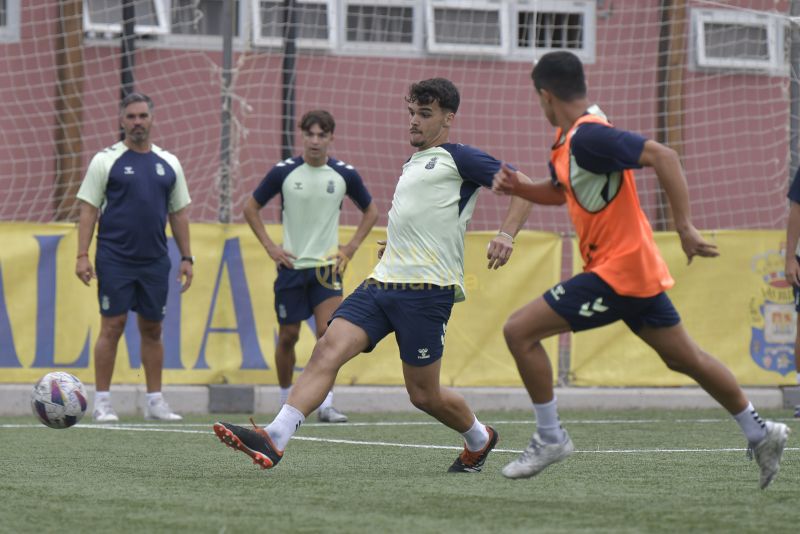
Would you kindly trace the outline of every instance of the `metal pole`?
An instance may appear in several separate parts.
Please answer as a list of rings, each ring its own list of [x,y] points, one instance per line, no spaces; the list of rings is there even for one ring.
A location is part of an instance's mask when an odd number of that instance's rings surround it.
[[[135,9],[134,0],[122,0],[122,28],[123,30],[121,40],[121,64],[120,69],[121,75],[120,100],[124,99],[126,96],[134,91],[134,75],[133,71],[134,67],[135,51]],[[124,139],[124,132],[120,128],[120,139]]]
[[[798,78],[800,74],[800,29],[797,22],[800,15],[800,0],[792,0],[790,11],[792,19],[791,26],[790,69],[790,129],[789,146],[790,156],[789,182],[790,184],[800,164],[799,144],[800,140],[800,82]]]
[[[282,103],[283,107],[282,120],[282,139],[281,156],[284,160],[293,156],[293,145],[295,122],[295,99],[296,65],[297,14],[297,5],[296,0],[284,0],[284,42],[282,68]]]
[[[222,19],[223,54],[222,81],[222,99],[220,155],[219,207],[218,220],[222,223],[230,223],[232,208],[231,181],[231,101],[232,67],[232,43],[235,23],[234,10],[236,6],[236,2],[227,2],[223,8]]]

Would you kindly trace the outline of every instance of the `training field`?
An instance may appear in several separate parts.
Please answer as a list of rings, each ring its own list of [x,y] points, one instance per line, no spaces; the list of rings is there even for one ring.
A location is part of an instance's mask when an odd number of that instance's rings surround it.
[[[62,431],[45,428],[30,417],[0,418],[0,532],[327,532],[402,533],[533,532],[797,532],[800,492],[800,422],[787,419],[793,429],[780,474],[767,491],[758,490],[758,469],[745,458],[745,444],[734,422],[721,411],[565,411],[560,414],[575,443],[576,453],[564,463],[553,466],[533,480],[511,481],[502,478],[499,469],[525,446],[533,427],[530,412],[483,412],[479,417],[499,430],[501,440],[481,474],[449,474],[445,471],[460,450],[459,436],[422,414],[355,414],[347,425],[320,425],[312,417],[290,444],[284,459],[274,470],[261,471],[245,455],[224,447],[211,432],[212,416],[196,416],[181,424],[147,424],[131,417],[114,426],[81,425]],[[245,425],[245,414],[221,418]],[[761,414],[786,419],[789,412]]]

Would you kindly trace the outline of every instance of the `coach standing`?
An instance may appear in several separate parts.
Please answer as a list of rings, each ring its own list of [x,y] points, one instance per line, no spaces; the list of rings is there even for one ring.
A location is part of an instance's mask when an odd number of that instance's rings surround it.
[[[153,101],[143,93],[131,93],[123,99],[120,109],[120,123],[125,135],[125,139],[97,153],[91,161],[77,197],[80,201],[80,210],[76,275],[87,287],[94,276],[98,281],[98,295],[101,317],[101,329],[94,350],[95,386],[96,390],[93,421],[103,423],[119,421],[111,403],[110,390],[118,343],[125,326],[129,309],[137,312],[141,342],[141,357],[147,385],[147,399],[144,411],[146,419],[177,421],[183,418],[172,411],[161,394],[163,361],[162,324],[165,315],[170,267],[165,230],[167,218],[181,255],[179,280],[182,292],[189,288],[192,280],[194,259],[191,254],[188,217],[185,208],[191,202],[181,164],[174,155],[152,144],[149,135],[153,120]],[[95,264],[96,273],[87,253],[99,212],[99,218]]]

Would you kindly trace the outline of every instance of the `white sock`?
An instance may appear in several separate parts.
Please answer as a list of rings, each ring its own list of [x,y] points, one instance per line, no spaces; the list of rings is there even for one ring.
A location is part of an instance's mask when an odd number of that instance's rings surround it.
[[[319,407],[319,410],[322,410],[331,406],[332,404],[333,394],[332,390],[330,391],[329,391],[326,397],[323,401]]]
[[[544,443],[556,444],[564,442],[565,437],[564,432],[561,426],[557,410],[557,399],[554,397],[552,401],[542,404],[533,404],[536,417],[537,429],[540,437]]]
[[[275,446],[279,451],[283,451],[291,438],[305,420],[305,416],[300,411],[288,404],[284,404],[275,419],[265,428]]]
[[[752,403],[748,403],[748,406],[740,413],[733,416],[736,421],[745,435],[749,443],[759,443],[766,435],[765,423],[753,406]]]
[[[146,398],[148,405],[152,405],[163,399],[162,392],[158,392],[146,393]]]
[[[280,387],[280,406],[283,406],[286,402],[288,398],[290,390],[291,390],[291,386],[290,386],[286,388]]]
[[[95,404],[106,403],[110,404],[111,400],[111,396],[110,391],[96,391],[94,399],[95,399]]]
[[[488,431],[484,425],[474,415],[474,421],[470,429],[461,434],[464,438],[467,450],[473,452],[477,452],[483,449],[487,444],[490,437]]]

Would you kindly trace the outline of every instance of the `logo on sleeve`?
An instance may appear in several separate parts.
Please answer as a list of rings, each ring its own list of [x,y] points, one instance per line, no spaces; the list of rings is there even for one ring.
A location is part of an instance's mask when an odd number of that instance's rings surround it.
[[[429,160],[425,166],[425,169],[429,170],[434,169],[435,166],[438,160],[438,157],[434,156]]]

